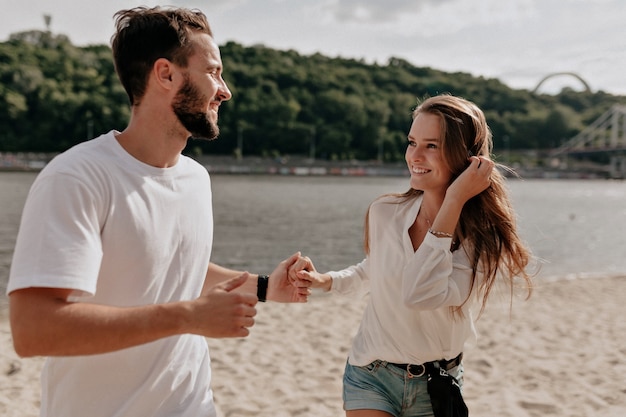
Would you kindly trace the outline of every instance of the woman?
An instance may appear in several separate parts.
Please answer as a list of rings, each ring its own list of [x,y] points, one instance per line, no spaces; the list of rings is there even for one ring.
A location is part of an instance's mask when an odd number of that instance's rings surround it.
[[[386,194],[372,203],[366,216],[365,235],[366,260],[345,270],[318,273],[309,258],[302,257],[289,272],[296,285],[306,285],[346,295],[369,294],[369,300],[349,354],[344,376],[344,407],[347,417],[468,415],[460,393],[463,372],[462,354],[465,341],[475,337],[474,320],[471,307],[477,303],[484,310],[489,294],[499,278],[511,283],[515,277],[521,277],[531,292],[531,277],[525,272],[531,256],[517,234],[514,216],[502,176],[489,158],[492,147],[492,136],[482,111],[474,104],[464,99],[448,95],[441,95],[427,99],[414,110],[405,158],[410,172],[410,190],[402,194]],[[456,408],[462,414],[444,414],[443,406]]]

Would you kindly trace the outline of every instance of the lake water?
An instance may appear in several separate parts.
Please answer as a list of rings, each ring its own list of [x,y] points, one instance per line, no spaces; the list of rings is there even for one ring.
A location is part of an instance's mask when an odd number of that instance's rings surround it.
[[[257,273],[270,272],[277,263],[297,250],[311,257],[319,270],[338,269],[362,260],[363,219],[369,203],[381,193],[406,191],[409,180],[399,177],[333,177],[245,176],[213,175],[215,219],[215,239],[213,260],[222,265]],[[626,274],[626,182],[598,180],[510,180],[509,184],[522,236],[529,244],[536,256],[543,260],[539,279],[563,279]],[[6,309],[5,289],[22,208],[29,188],[35,177],[36,173],[0,172],[0,305]]]

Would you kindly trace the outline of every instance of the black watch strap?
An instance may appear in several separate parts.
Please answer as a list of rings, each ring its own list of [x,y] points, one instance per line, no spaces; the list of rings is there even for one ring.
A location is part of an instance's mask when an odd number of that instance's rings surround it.
[[[267,275],[258,275],[257,290],[257,297],[260,302],[264,302],[266,301],[267,291],[269,280],[269,276]]]

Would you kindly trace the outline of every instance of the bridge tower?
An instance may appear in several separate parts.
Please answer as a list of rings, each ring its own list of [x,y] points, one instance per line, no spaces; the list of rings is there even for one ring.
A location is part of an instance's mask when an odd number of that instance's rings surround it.
[[[610,164],[609,173],[611,178],[618,179],[626,179],[626,155],[612,155],[610,160]]]
[[[586,128],[558,148],[551,152],[552,158],[560,158],[576,154],[587,154],[603,152],[609,154],[610,161],[609,176],[616,178],[626,178],[626,105],[614,105]]]

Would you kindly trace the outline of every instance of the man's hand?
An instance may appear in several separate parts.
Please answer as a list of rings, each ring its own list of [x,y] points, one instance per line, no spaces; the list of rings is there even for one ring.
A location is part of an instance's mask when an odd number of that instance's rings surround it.
[[[317,271],[311,259],[305,256],[300,256],[289,269],[288,273],[289,279],[293,286],[301,288],[321,288],[325,291],[330,291],[332,284],[332,278],[327,274],[322,274]]]
[[[249,273],[245,272],[243,274],[214,286],[193,302],[193,333],[213,338],[236,337],[246,337],[249,333],[249,328],[254,325],[255,307],[257,300],[256,296],[251,294],[232,291],[245,283],[249,277]]]
[[[282,261],[271,274],[268,285],[267,298],[269,300],[277,302],[307,302],[311,290],[306,286],[291,285],[292,283],[288,277],[288,272],[290,268],[301,256],[300,252],[297,252],[287,259]]]

